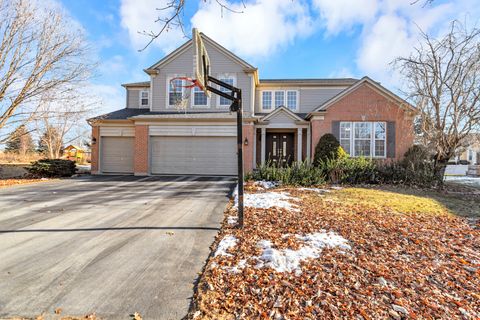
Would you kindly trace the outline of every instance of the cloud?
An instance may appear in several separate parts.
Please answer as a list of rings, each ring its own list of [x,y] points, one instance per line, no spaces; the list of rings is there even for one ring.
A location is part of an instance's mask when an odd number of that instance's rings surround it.
[[[151,38],[140,33],[144,32],[158,32],[162,26],[162,22],[154,22],[159,18],[161,19],[172,15],[173,9],[159,10],[156,9],[166,8],[171,0],[121,0],[120,12],[121,24],[123,28],[127,29],[130,41],[135,50],[143,49]],[[165,53],[171,52],[181,44],[186,41],[180,29],[173,28],[165,32],[152,43],[152,46],[159,48]]]
[[[198,10],[191,19],[191,24],[218,42],[241,56],[248,57],[268,56],[281,48],[293,43],[297,38],[306,37],[314,31],[312,18],[308,4],[301,0],[255,0],[253,1],[245,1],[245,9],[241,3],[232,3],[228,7],[236,11],[243,11],[243,13],[235,13],[224,10],[214,1],[208,1],[201,4]]]
[[[125,92],[123,88],[117,85],[111,85],[90,83],[86,87],[89,94],[89,98],[93,101],[98,101],[99,106],[95,111],[95,115],[106,113],[124,108],[125,108]]]
[[[365,23],[373,19],[378,9],[378,0],[362,0],[360,6],[358,0],[313,0],[313,6],[320,14],[321,19],[326,29],[328,34],[336,34],[342,31],[350,29],[354,24]]]

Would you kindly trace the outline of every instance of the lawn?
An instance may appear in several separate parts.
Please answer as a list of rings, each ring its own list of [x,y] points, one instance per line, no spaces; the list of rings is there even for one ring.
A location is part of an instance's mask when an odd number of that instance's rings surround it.
[[[454,318],[477,319],[480,315],[480,231],[477,219],[467,219],[459,216],[480,216],[477,206],[471,205],[469,198],[423,190],[400,188],[370,188],[316,189],[288,188],[266,189],[251,185],[246,188],[245,228],[241,230],[234,227],[236,210],[231,207],[227,210],[224,225],[213,247],[213,251],[198,285],[192,317],[199,319],[230,319],[243,318],[288,319],[351,318],[355,319],[404,318],[450,319]],[[454,205],[464,203],[458,208]]]

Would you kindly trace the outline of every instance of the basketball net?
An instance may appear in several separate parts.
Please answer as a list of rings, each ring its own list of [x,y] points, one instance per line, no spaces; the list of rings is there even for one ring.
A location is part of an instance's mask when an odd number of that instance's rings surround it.
[[[176,77],[169,80],[175,93],[182,93],[181,98],[177,99],[174,105],[174,108],[179,111],[184,111],[186,114],[188,107],[188,103],[191,93],[194,88],[198,86],[197,82],[193,79],[188,77]],[[181,84],[177,83],[179,79]]]

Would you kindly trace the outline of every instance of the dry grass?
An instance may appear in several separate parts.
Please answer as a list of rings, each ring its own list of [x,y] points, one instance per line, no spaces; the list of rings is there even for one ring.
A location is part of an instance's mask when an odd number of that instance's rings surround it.
[[[28,184],[40,183],[45,182],[49,182],[57,180],[59,179],[56,179],[37,178],[35,179],[0,179],[0,188],[12,187],[12,186]]]
[[[14,154],[16,153],[10,153],[0,152],[0,165],[1,163],[8,164],[29,164],[33,161],[39,160],[39,159],[43,158],[43,156],[37,153],[32,153],[24,155]]]

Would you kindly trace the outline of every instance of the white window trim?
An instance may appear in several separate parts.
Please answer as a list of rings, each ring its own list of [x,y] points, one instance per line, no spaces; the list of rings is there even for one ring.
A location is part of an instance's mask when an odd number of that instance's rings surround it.
[[[170,109],[175,107],[175,105],[170,105],[169,97],[170,91],[169,92],[170,86],[170,81],[174,78],[180,77],[184,77],[186,75],[178,74],[175,74],[171,75],[167,75],[166,82],[166,99],[165,103],[166,109]],[[181,91],[182,95],[183,96],[185,92],[185,88],[183,86]]]
[[[139,90],[139,108],[146,107],[150,108],[150,92],[151,91],[147,90],[141,89],[143,90]],[[148,96],[147,97],[147,101],[148,101],[147,105],[142,105],[142,93],[143,93],[146,92]]]
[[[367,158],[383,159],[387,159],[387,121],[356,121],[352,122],[346,121],[341,121],[339,127],[340,131],[341,123],[350,123],[350,149],[347,153],[352,157],[360,157],[354,155],[355,140],[368,140],[360,138],[355,139],[354,134],[355,136],[355,123],[363,123],[367,122],[371,123],[370,151],[370,156]],[[376,123],[383,123],[385,127],[385,139],[383,139],[384,143],[384,152],[383,156],[375,156],[375,145],[376,141],[381,139],[375,139],[375,127]],[[341,139],[341,136],[339,136],[339,140],[347,140],[345,139]],[[339,135],[342,133],[339,131]]]
[[[300,95],[299,90],[293,89],[287,89],[277,90],[274,89],[270,90],[264,90],[260,91],[260,100],[261,108],[262,112],[270,112],[276,110],[275,103],[275,92],[284,92],[284,100],[282,105],[286,108],[293,112],[298,112],[300,107]],[[288,98],[287,99],[288,93],[289,92],[296,92],[296,97],[297,99],[296,103],[296,107],[297,108],[293,109],[288,108],[287,104]],[[272,100],[272,105],[270,109],[265,109],[263,105],[263,92],[271,92]]]
[[[190,99],[190,104],[192,108],[201,109],[209,109],[211,106],[211,98],[207,96],[207,104],[205,105],[195,105],[195,88],[191,88]]]
[[[222,73],[224,74],[219,74],[217,75],[217,79],[233,79],[233,85],[234,87],[237,86],[237,78],[235,73]],[[220,96],[217,95],[216,103],[216,107],[219,109],[227,109],[230,107],[230,103],[229,105],[220,105]]]

